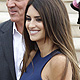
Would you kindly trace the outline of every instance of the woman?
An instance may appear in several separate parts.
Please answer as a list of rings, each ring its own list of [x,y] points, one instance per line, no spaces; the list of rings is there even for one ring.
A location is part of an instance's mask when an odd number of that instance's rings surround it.
[[[73,43],[72,39],[70,23],[69,21],[68,14],[64,5],[62,1],[60,0],[30,0],[27,7],[26,6],[25,19],[25,23],[26,27],[24,27],[24,36],[26,47],[25,55],[24,56],[23,60],[23,64],[21,80],[79,80],[79,68],[77,62],[77,60]],[[36,51],[36,55],[35,53]]]

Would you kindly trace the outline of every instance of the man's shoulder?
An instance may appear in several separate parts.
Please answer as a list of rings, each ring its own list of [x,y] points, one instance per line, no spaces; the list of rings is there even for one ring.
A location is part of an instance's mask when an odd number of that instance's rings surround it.
[[[12,25],[12,21],[10,20],[0,23],[0,29],[4,26],[9,25],[11,23]]]

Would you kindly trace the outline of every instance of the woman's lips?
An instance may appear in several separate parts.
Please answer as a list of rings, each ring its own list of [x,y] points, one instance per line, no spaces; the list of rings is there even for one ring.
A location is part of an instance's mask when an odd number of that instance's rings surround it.
[[[38,33],[40,31],[38,30],[30,30],[29,33],[30,31],[30,35],[34,35]]]

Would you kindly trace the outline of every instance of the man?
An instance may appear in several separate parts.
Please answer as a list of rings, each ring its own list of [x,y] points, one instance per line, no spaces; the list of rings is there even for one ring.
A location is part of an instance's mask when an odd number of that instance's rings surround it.
[[[8,9],[9,14],[11,19],[5,22],[0,24],[0,80],[19,80],[21,73],[19,66],[20,67],[21,60],[22,61],[25,49],[25,45],[23,39],[22,41],[22,36],[24,24],[24,14],[26,6],[29,0],[7,0],[6,4]]]

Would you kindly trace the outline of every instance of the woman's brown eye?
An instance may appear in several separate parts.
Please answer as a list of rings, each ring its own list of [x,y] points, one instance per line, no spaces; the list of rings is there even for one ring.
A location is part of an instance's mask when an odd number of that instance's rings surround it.
[[[43,20],[41,19],[36,19],[36,21],[40,21],[39,22]]]
[[[27,21],[31,21],[31,18],[26,18]]]

